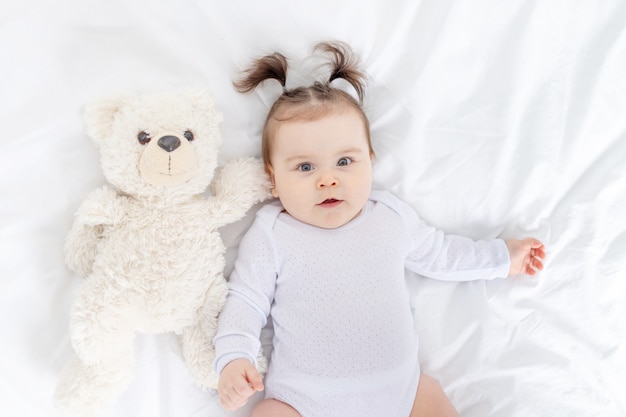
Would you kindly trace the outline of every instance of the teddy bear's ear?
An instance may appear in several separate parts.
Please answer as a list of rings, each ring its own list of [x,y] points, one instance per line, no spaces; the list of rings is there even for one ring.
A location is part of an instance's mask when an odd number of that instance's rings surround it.
[[[203,90],[197,91],[188,91],[187,96],[188,100],[193,103],[194,107],[202,113],[206,114],[211,117],[216,124],[219,124],[223,119],[222,113],[216,108],[214,100],[211,94]]]
[[[87,133],[96,143],[100,143],[105,138],[111,134],[116,115],[120,109],[130,102],[130,96],[124,95],[102,99],[91,104],[86,107],[84,116],[87,127]]]

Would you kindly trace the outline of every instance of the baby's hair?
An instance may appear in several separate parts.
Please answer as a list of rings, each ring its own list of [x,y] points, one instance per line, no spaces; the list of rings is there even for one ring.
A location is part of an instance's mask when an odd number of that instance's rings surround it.
[[[315,49],[323,52],[331,56],[332,62],[330,63],[331,71],[328,84],[332,83],[335,79],[343,79],[350,83],[355,90],[359,99],[359,103],[362,104],[364,96],[365,80],[366,76],[359,68],[359,64],[356,58],[347,44],[340,42],[328,43],[330,42],[323,42],[316,45]]]
[[[269,79],[277,80],[283,87],[283,92],[272,106],[267,116],[263,131],[262,144],[262,154],[267,171],[271,167],[270,154],[271,141],[276,132],[279,123],[296,120],[316,120],[335,111],[343,111],[347,108],[351,108],[357,112],[363,121],[370,153],[373,158],[374,152],[371,143],[369,121],[362,108],[366,76],[359,68],[359,62],[348,45],[342,42],[322,42],[315,46],[314,51],[320,51],[329,57],[330,74],[326,82],[315,81],[311,86],[290,89],[286,87],[288,63],[287,59],[283,54],[275,52],[255,60],[251,66],[243,72],[243,77],[233,83],[239,92],[247,93],[252,91],[265,81]],[[330,84],[337,79],[342,79],[348,82],[355,90],[358,100],[346,92]]]
[[[256,60],[251,67],[244,71],[244,77],[233,83],[239,92],[246,93],[250,92],[256,88],[259,84],[268,79],[275,79],[285,88],[286,84],[287,66],[287,60],[285,56],[277,51],[272,54],[262,57]]]

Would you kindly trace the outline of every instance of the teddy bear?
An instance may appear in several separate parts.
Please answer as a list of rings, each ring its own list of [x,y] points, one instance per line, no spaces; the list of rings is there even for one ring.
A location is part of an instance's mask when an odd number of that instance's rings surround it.
[[[101,167],[108,184],[91,192],[79,207],[64,247],[66,265],[84,277],[70,314],[70,340],[75,353],[62,370],[56,393],[57,403],[66,415],[92,415],[112,403],[131,381],[134,361],[133,340],[134,332],[151,333],[173,332],[179,335],[181,350],[190,373],[202,388],[215,388],[217,379],[212,369],[214,354],[212,339],[216,331],[217,317],[225,301],[228,286],[223,275],[225,247],[218,232],[219,227],[240,220],[253,205],[270,197],[270,185],[261,162],[257,158],[245,157],[226,163],[218,172],[218,152],[222,139],[219,128],[222,118],[209,93],[199,91],[183,93],[169,92],[125,95],[102,100],[86,108],[85,117],[88,133],[99,147]]]

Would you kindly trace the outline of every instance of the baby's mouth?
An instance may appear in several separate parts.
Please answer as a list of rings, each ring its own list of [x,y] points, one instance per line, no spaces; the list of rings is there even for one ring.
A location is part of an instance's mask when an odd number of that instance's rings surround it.
[[[326,207],[330,208],[335,207],[342,203],[342,200],[338,200],[333,198],[328,198],[330,199],[327,199],[318,204],[318,205],[322,207]]]

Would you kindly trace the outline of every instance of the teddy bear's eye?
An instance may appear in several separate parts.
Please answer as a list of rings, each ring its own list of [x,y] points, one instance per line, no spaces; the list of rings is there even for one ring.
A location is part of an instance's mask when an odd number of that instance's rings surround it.
[[[149,133],[145,131],[142,131],[138,133],[137,138],[140,144],[144,145],[150,142],[151,138]]]
[[[190,142],[194,140],[194,136],[192,132],[188,130],[187,129],[184,133],[184,137]]]

